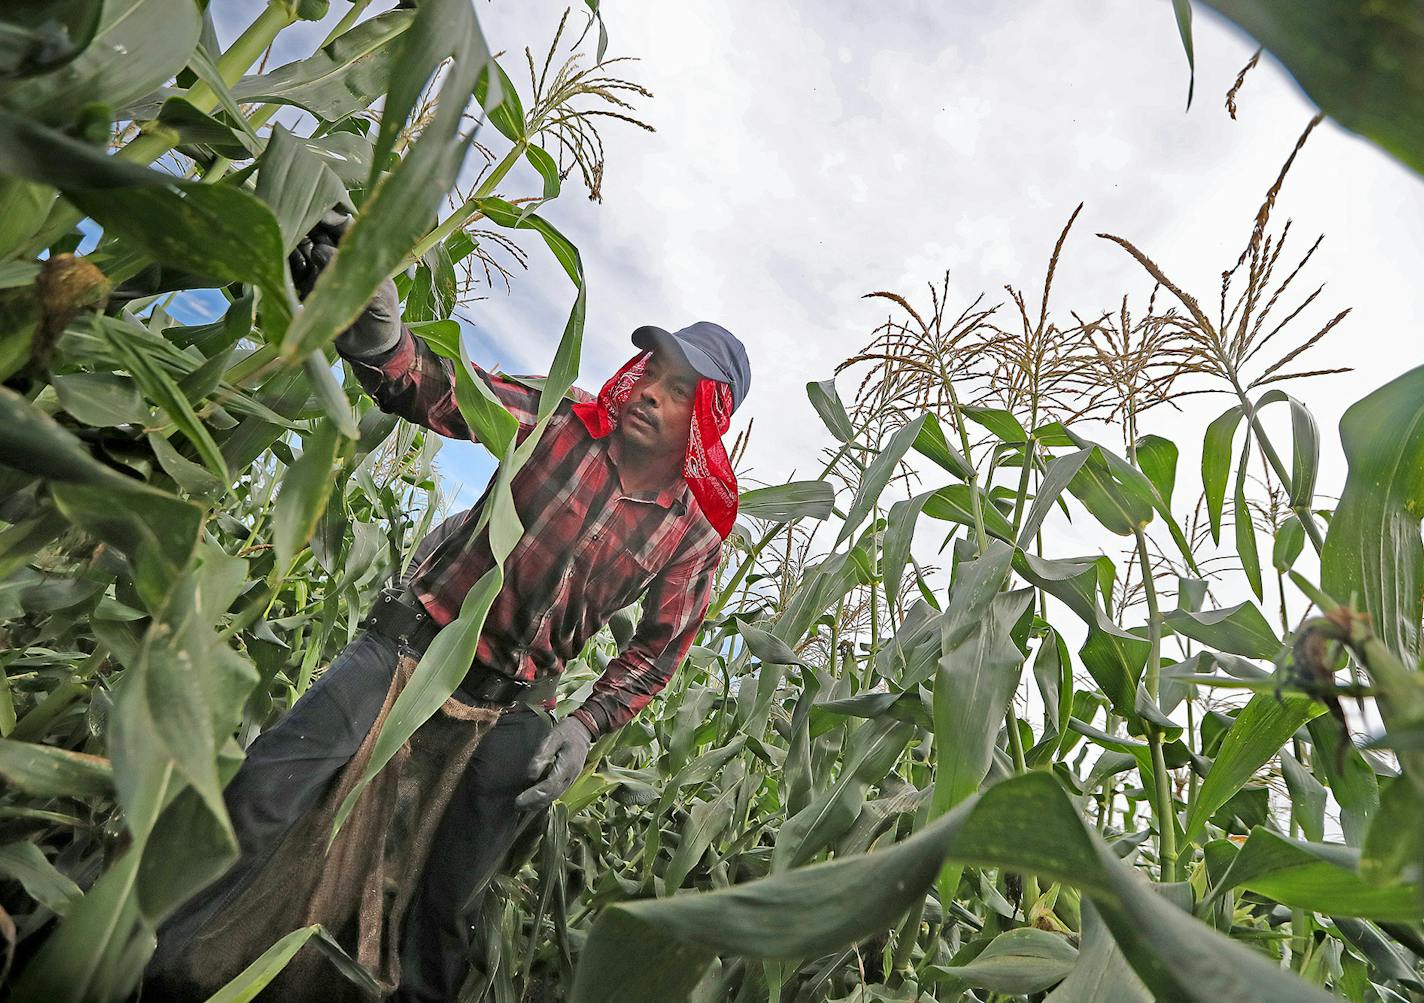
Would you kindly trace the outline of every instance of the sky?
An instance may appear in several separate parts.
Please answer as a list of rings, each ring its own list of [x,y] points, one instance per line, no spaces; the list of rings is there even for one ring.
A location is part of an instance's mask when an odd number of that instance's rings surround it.
[[[754,379],[728,440],[755,420],[742,487],[814,475],[830,440],[803,390],[865,344],[886,311],[862,294],[888,288],[924,304],[926,286],[949,271],[952,303],[1003,302],[1006,282],[1037,294],[1054,240],[1075,206],[1085,203],[1057,269],[1054,314],[1097,314],[1128,294],[1140,304],[1152,282],[1120,248],[1094,235],[1104,231],[1129,238],[1181,285],[1209,304],[1247,239],[1256,208],[1315,108],[1269,55],[1247,78],[1233,122],[1223,97],[1256,45],[1197,4],[1195,101],[1186,111],[1188,69],[1168,0],[1018,0],[1012,3],[826,3],[603,0],[611,58],[631,57],[614,68],[654,92],[636,111],[656,132],[608,122],[602,202],[589,202],[572,180],[544,214],[580,248],[590,290],[580,385],[594,391],[633,351],[628,335],[642,323],[674,328],[702,319],[718,321],[745,341]],[[1347,306],[1353,312],[1311,355],[1317,367],[1353,366],[1354,372],[1296,386],[1322,430],[1321,493],[1338,494],[1345,470],[1335,427],[1347,405],[1424,360],[1421,333],[1424,184],[1379,149],[1327,121],[1311,138],[1281,192],[1274,220],[1292,219],[1295,251],[1326,235],[1300,286],[1327,285],[1296,330],[1302,338]],[[462,309],[474,361],[516,372],[543,372],[558,342],[574,290],[543,247],[530,240],[528,273]],[[491,47],[528,98],[522,48],[542,56],[566,5],[540,0],[481,2],[476,9]],[[1231,402],[1221,395],[1190,398],[1180,411],[1154,411],[1141,429],[1175,438],[1181,449],[1177,495],[1188,503],[1200,492],[1199,451],[1205,424]],[[451,443],[441,456],[461,506],[477,497],[491,466],[481,447]],[[1080,526],[1057,528],[1053,556],[1068,556],[1119,543]],[[222,41],[232,39],[261,4],[244,0],[214,6]],[[285,38],[271,65],[304,55],[322,25]],[[537,194],[538,179],[522,169],[500,187],[508,198]],[[915,555],[934,564],[941,532],[916,539]],[[1271,426],[1288,443],[1284,413]]]

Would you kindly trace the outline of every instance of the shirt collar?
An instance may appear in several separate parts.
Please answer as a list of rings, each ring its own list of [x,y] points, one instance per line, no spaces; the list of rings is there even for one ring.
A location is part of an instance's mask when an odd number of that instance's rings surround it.
[[[656,492],[625,492],[626,496],[635,500],[653,502],[664,508],[675,508],[679,514],[685,514],[688,510],[687,499],[690,489],[684,477],[679,474],[672,483]],[[615,469],[615,476],[619,476],[619,483],[621,488],[622,438],[615,433],[606,436],[607,454]]]

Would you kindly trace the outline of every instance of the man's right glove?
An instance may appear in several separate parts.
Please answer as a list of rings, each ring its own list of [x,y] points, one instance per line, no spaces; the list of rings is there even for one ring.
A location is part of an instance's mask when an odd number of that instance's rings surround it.
[[[350,327],[336,338],[336,346],[341,353],[358,359],[380,355],[395,347],[401,337],[401,318],[398,294],[393,280],[383,281],[364,311]],[[293,280],[300,298],[304,300],[310,293],[322,271],[336,255],[339,243],[352,222],[352,217],[339,207],[328,212],[298,244],[289,257]]]

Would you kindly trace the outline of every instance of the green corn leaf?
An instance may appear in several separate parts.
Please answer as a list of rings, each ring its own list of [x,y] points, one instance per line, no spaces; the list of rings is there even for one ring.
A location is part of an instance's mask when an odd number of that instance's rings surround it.
[[[1245,493],[1248,462],[1250,454],[1251,436],[1248,430],[1238,466],[1234,490],[1232,519],[1237,553],[1244,573],[1257,599],[1263,599],[1263,587],[1259,555],[1257,547],[1254,520]]]
[[[365,188],[374,191],[398,136],[415,110],[422,92],[445,60],[453,56],[456,61],[483,58],[478,70],[480,80],[488,71],[488,53],[478,51],[483,48],[482,38],[473,53],[467,48],[475,40],[470,31],[474,19],[447,4],[436,1],[417,12],[416,18],[400,38],[397,57],[388,79],[378,134],[374,146],[372,173]],[[455,103],[454,92],[446,92],[442,86],[442,105],[447,113]],[[466,95],[470,92],[467,85],[461,89]],[[462,84],[470,78],[462,73]]]
[[[1088,626],[1088,635],[1078,652],[1083,664],[1101,688],[1116,713],[1129,718],[1136,716],[1136,694],[1150,646],[1146,637],[1122,629],[1104,613],[1100,574],[1106,558],[1056,561],[1044,560],[1020,551],[1014,562],[1014,568],[1029,582],[1065,604]]]
[[[669,893],[681,887],[690,873],[714,841],[731,823],[735,810],[736,786],[730,786],[712,801],[699,803],[693,806],[687,824],[683,827],[680,840],[663,875],[665,887]]]
[[[1392,780],[1382,793],[1379,810],[1371,822],[1364,841],[1359,867],[1361,876],[1370,883],[1380,885],[1407,880],[1418,886],[1424,877],[1420,863],[1424,858],[1424,797],[1408,776]]]
[[[342,436],[333,422],[323,421],[318,423],[313,433],[305,439],[302,454],[287,472],[276,500],[273,517],[273,546],[279,571],[285,571],[307,543],[328,503],[336,480],[335,474],[343,449],[349,449],[350,441]]]
[[[349,132],[332,132],[319,137],[298,137],[298,141],[327,165],[343,185],[352,190],[359,189],[366,179],[371,169],[373,150],[371,140],[366,137]]]
[[[130,561],[136,591],[150,610],[158,609],[195,551],[205,513],[199,505],[132,481],[133,485],[53,483],[50,490],[60,511],[72,523],[121,550]]]
[[[915,731],[915,726],[905,722],[886,718],[869,720],[856,727],[849,739],[845,762],[836,779],[799,812],[787,819],[778,831],[772,862],[773,871],[800,866],[831,845],[849,830],[861,812],[869,785],[882,781],[898,759]]]
[[[1315,777],[1290,753],[1283,749],[1279,752],[1282,774],[1291,798],[1292,815],[1307,839],[1317,842],[1324,841],[1324,820],[1328,793]]]
[[[504,137],[512,142],[525,141],[525,113],[517,90],[504,70],[492,60],[481,72],[475,86],[475,99],[485,111],[490,122]],[[494,72],[494,83],[491,87],[491,68]]]
[[[386,91],[397,56],[400,36],[410,27],[415,14],[412,10],[396,9],[360,22],[309,57],[280,66],[265,74],[245,78],[231,88],[232,96],[241,103],[264,102],[296,105],[329,122],[335,122],[365,109]]]
[[[0,463],[52,480],[51,491],[60,510],[71,521],[120,549],[132,561],[135,585],[152,609],[160,605],[171,584],[192,555],[203,516],[199,507],[123,475],[97,461],[77,439],[19,395],[0,388]]]
[[[1205,434],[1202,449],[1202,479],[1213,541],[1219,542],[1225,496],[1232,460],[1232,446],[1235,433],[1243,415],[1240,405],[1234,405],[1210,423]]]
[[[1066,644],[1056,630],[1049,628],[1039,642],[1032,669],[1037,687],[1044,705],[1044,726],[1040,739],[1025,753],[1026,763],[1032,767],[1054,760],[1067,739],[1074,698],[1073,668]]]
[[[514,229],[532,229],[540,235],[570,279],[577,286],[582,286],[583,273],[578,249],[559,230],[538,214],[526,212],[513,204],[496,197],[487,197],[477,201],[478,208],[489,220],[499,226]],[[553,380],[553,369],[549,377]]]
[[[1029,927],[1008,931],[996,937],[972,960],[963,965],[953,966],[933,965],[926,970],[931,979],[969,987],[983,988],[995,993],[1022,995],[1044,992],[1060,982],[1075,968],[1079,952],[1064,936]]]
[[[953,522],[972,527],[974,523],[971,489],[969,484],[951,484],[936,490],[923,506],[923,514],[932,518]],[[987,534],[999,540],[1012,541],[1015,536],[1013,527],[1006,516],[985,497],[981,490],[980,495],[982,513]]]
[[[109,427],[130,424],[142,426],[151,423],[151,413],[139,393],[133,379],[119,374],[96,372],[52,376],[51,382],[65,411],[85,424],[102,427]]]
[[[455,363],[455,393],[457,406],[476,440],[482,443],[496,456],[506,456],[518,432],[518,421],[505,409],[486,382],[474,373],[460,337],[459,324],[453,321],[434,321],[414,325],[410,328],[437,353]]]
[[[135,990],[143,958],[138,959],[137,968],[131,951],[126,952],[138,921],[137,900],[132,893],[141,847],[134,847],[101,875],[84,897],[72,906],[58,930],[51,935],[13,984],[11,999],[77,1003],[93,999],[123,999]]]
[[[199,564],[172,584],[166,603],[158,609],[118,690],[112,714],[110,746],[115,765],[115,785],[137,843],[147,839],[156,820],[178,789],[169,783],[181,777],[197,792],[214,821],[218,844],[233,856],[237,845],[223,804],[217,768],[217,751],[240,720],[243,702],[257,679],[256,671],[218,637],[213,625],[247,583],[247,562],[205,543]],[[206,865],[220,870],[224,861],[220,855]]]
[[[284,252],[290,252],[302,237],[335,205],[348,199],[346,188],[325,162],[285,128],[277,124],[273,129],[258,163],[256,193],[270,208],[281,232]]]
[[[887,518],[880,569],[887,597],[898,597],[904,569],[909,561],[914,531],[923,508],[935,492],[931,490],[896,502],[891,508]]]
[[[324,414],[343,437],[353,440],[359,435],[358,428],[351,405],[341,384],[332,370],[331,363],[327,357],[327,349],[311,352],[303,361],[303,370]]]
[[[1421,598],[1424,594],[1424,543],[1421,539],[1419,513],[1424,510],[1424,366],[1395,379],[1351,406],[1340,420],[1341,443],[1349,466],[1345,486],[1330,524],[1321,558],[1321,585],[1327,593],[1344,601],[1349,597],[1372,618],[1375,635],[1406,665],[1415,665],[1420,653]]]
[[[1323,710],[1316,702],[1297,694],[1283,693],[1279,699],[1273,694],[1256,694],[1237,715],[1234,722],[1223,738],[1210,770],[1202,784],[1195,802],[1191,805],[1185,827],[1187,841],[1198,841],[1203,834],[1207,820],[1251,779],[1262,766],[1277,754],[1283,744],[1304,724]]]
[[[1359,851],[1343,845],[1294,840],[1260,827],[1255,828],[1220,880],[1212,887],[1212,897],[1239,885],[1286,905],[1330,915],[1351,916],[1378,920],[1412,922],[1424,917],[1424,904],[1418,888],[1406,884],[1372,885],[1359,876]]]
[[[251,123],[232,94],[216,63],[205,44],[200,44],[193,49],[187,66],[201,82],[216,96],[218,104],[227,115],[234,128],[240,132],[239,142],[249,151],[255,152],[261,149],[262,143]],[[245,155],[237,159],[246,159]]]
[[[1174,12],[1179,33],[1189,66],[1189,86],[1186,107],[1190,109],[1194,93],[1195,73],[1195,64],[1193,38],[1191,0],[1172,0]]]
[[[339,808],[336,816],[333,837],[353,810],[357,798],[367,785],[415,732],[450,696],[468,672],[485,618],[503,583],[503,567],[498,563],[484,574],[465,595],[458,618],[440,630],[426,651],[407,685],[400,692],[376,741],[366,772]]]
[[[109,794],[112,789],[112,771],[109,761],[101,757],[74,752],[51,746],[0,738],[0,776],[16,789],[35,797],[78,797]]]
[[[213,115],[201,111],[183,98],[168,98],[158,112],[157,122],[177,137],[180,149],[197,152],[200,147],[220,156],[239,161],[248,159],[262,147],[260,141],[248,139],[246,133],[235,129]]]
[[[880,450],[867,467],[847,511],[846,517],[836,540],[837,547],[852,535],[870,513],[904,456],[918,435],[925,421],[924,416],[919,416],[896,431],[884,448]]]
[[[0,81],[16,80],[48,73],[61,67],[77,58],[91,42],[100,25],[103,8],[102,0],[71,0],[67,2],[46,4],[42,9],[13,9],[6,11],[7,27],[11,36],[0,59]]]
[[[807,665],[781,638],[769,632],[748,624],[739,624],[738,631],[746,642],[747,647],[756,658],[765,664],[790,665]]]
[[[74,902],[82,897],[82,891],[74,881],[57,870],[36,843],[21,841],[0,846],[0,874],[19,883],[31,898],[62,917]]]
[[[0,106],[50,124],[68,126],[79,109],[98,103],[117,110],[148,95],[182,69],[199,39],[200,17],[195,5],[180,0],[105,0],[92,37],[84,48],[63,64],[44,74],[0,85]]]
[[[598,917],[581,954],[571,994],[571,1003],[601,1003],[625,999],[687,1000],[716,954],[766,959],[819,957],[892,926],[925,891],[948,858],[963,864],[1011,868],[1079,887],[1094,903],[1135,972],[1158,997],[1203,1003],[1323,1003],[1332,997],[1207,926],[1163,898],[1084,827],[1075,809],[1051,775],[1038,771],[1005,781],[890,849],[789,871],[722,891],[611,905]],[[795,925],[784,922],[789,905],[800,919]],[[859,904],[853,911],[842,907],[848,900]],[[626,948],[631,941],[640,946],[632,955]]]
[[[1196,572],[1195,557],[1179,525],[1173,516],[1167,503],[1151,480],[1123,459],[1067,429],[1067,434],[1079,448],[1093,447],[1097,450],[1088,460],[1068,487],[1105,527],[1120,535],[1130,535],[1150,522],[1154,512],[1163,519],[1188,568]]]
[[[561,186],[561,178],[557,163],[552,156],[540,147],[531,144],[525,151],[526,160],[540,175],[543,181],[542,198],[548,200],[555,198],[560,194]]]
[[[231,479],[221,452],[207,427],[197,415],[187,397],[168,373],[145,352],[128,341],[117,326],[105,328],[111,345],[148,396],[191,443],[210,472],[226,485]]]
[[[1171,440],[1155,435],[1147,435],[1140,438],[1136,444],[1137,461],[1143,473],[1153,485],[1164,502],[1170,507],[1175,481],[1178,455],[1177,446]]]
[[[1304,529],[1298,517],[1292,514],[1282,522],[1276,533],[1272,550],[1272,566],[1279,572],[1283,574],[1291,569],[1303,550],[1305,541]]]
[[[1138,529],[1147,525],[1153,517],[1152,503],[1141,491],[1133,490],[1133,481],[1121,482],[1115,479],[1102,450],[1095,447],[1069,485],[1069,489],[1097,520],[1109,531],[1119,535],[1130,536]]]
[[[1055,459],[1050,464],[1018,535],[1018,546],[1022,549],[1027,549],[1064,491],[1073,481],[1092,454],[1092,448],[1088,447]]]
[[[865,693],[850,697],[812,704],[809,716],[809,735],[813,739],[837,727],[840,718],[847,716],[870,718],[886,716],[916,724],[927,731],[933,730],[933,721],[926,707],[926,701],[918,690],[894,693],[884,692]]]
[[[1309,729],[1314,748],[1311,766],[1316,776],[1328,786],[1339,807],[1339,822],[1346,844],[1357,847],[1363,844],[1373,819],[1379,811],[1381,800],[1378,779],[1373,768],[1350,739],[1343,735],[1340,723],[1332,717],[1321,715],[1310,721]]]
[[[1291,482],[1289,486],[1289,503],[1294,507],[1310,507],[1313,503],[1319,464],[1319,435],[1317,426],[1312,415],[1302,402],[1279,390],[1271,390],[1261,396],[1254,405],[1258,413],[1263,407],[1276,402],[1287,402],[1290,406],[1292,425],[1292,449]]]
[[[1045,1003],[1150,1003],[1152,996],[1128,964],[1091,902],[1084,902],[1082,910],[1081,944],[1077,962],[1063,982],[1047,996]]]
[[[310,943],[316,946],[348,980],[372,997],[378,996],[382,990],[366,969],[348,955],[335,938],[320,925],[316,924],[295,930],[280,939],[209,999],[206,1003],[244,1003],[255,998],[286,966],[297,953]]]
[[[813,407],[833,436],[841,442],[849,442],[855,435],[848,415],[836,389],[834,379],[818,382],[807,382],[806,387],[807,395]]]
[[[479,200],[478,206],[488,219],[500,226],[515,229],[533,229],[539,234],[576,287],[576,296],[548,374],[546,385],[541,395],[537,418],[542,422],[551,415],[562,397],[577,377],[586,312],[586,288],[581,260],[578,250],[563,234],[536,213],[517,210],[511,203],[492,197]]]
[[[912,447],[922,455],[928,458],[955,476],[967,481],[970,476],[970,466],[954,447],[950,446],[938,418],[932,413],[925,414],[925,422]]]
[[[1029,435],[1010,411],[1000,408],[965,406],[960,409],[966,417],[985,428],[1001,441],[1010,444],[1018,444],[1026,441]]]
[[[996,543],[974,566],[983,566],[983,575],[968,576],[969,569],[961,567],[959,580],[945,613],[941,653],[934,686],[934,714],[936,742],[936,769],[929,817],[941,815],[976,792],[988,772],[1000,724],[1017,689],[1025,656],[1011,636],[1014,627],[1033,601],[1033,590],[999,593],[1008,570],[1012,549]],[[951,866],[939,881],[941,901],[950,901],[958,884],[960,869]],[[985,607],[969,589],[972,583],[983,583],[977,594],[991,596]]]
[[[1278,654],[1282,643],[1255,604],[1245,601],[1239,605],[1223,609],[1194,613],[1181,610],[1169,611],[1164,618],[1166,624],[1175,632],[1217,649],[1257,659],[1270,660]]]
[[[784,523],[803,518],[823,520],[831,515],[834,504],[834,487],[827,481],[799,481],[742,491],[739,496],[738,515],[780,523]]]

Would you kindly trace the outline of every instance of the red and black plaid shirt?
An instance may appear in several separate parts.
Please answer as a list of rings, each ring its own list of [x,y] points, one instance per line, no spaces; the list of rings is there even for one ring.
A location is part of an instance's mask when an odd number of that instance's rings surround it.
[[[489,612],[473,664],[530,681],[556,674],[616,612],[643,596],[643,615],[630,644],[609,665],[576,715],[595,737],[622,726],[663,688],[692,645],[709,604],[722,542],[682,479],[659,492],[626,492],[619,477],[619,436],[594,439],[564,399],[557,408],[530,459],[512,480],[512,497],[526,532],[506,561],[504,586]],[[451,438],[473,438],[454,401],[452,364],[404,329],[399,344],[387,354],[364,361],[348,357],[360,382],[382,408]],[[457,615],[467,591],[493,564],[487,531],[471,532],[490,488],[473,508],[450,520],[418,545],[407,580],[435,621],[446,624]],[[519,382],[476,369],[519,424],[518,440],[523,442],[535,424],[539,393]],[[572,392],[579,401],[593,399],[577,387]]]

